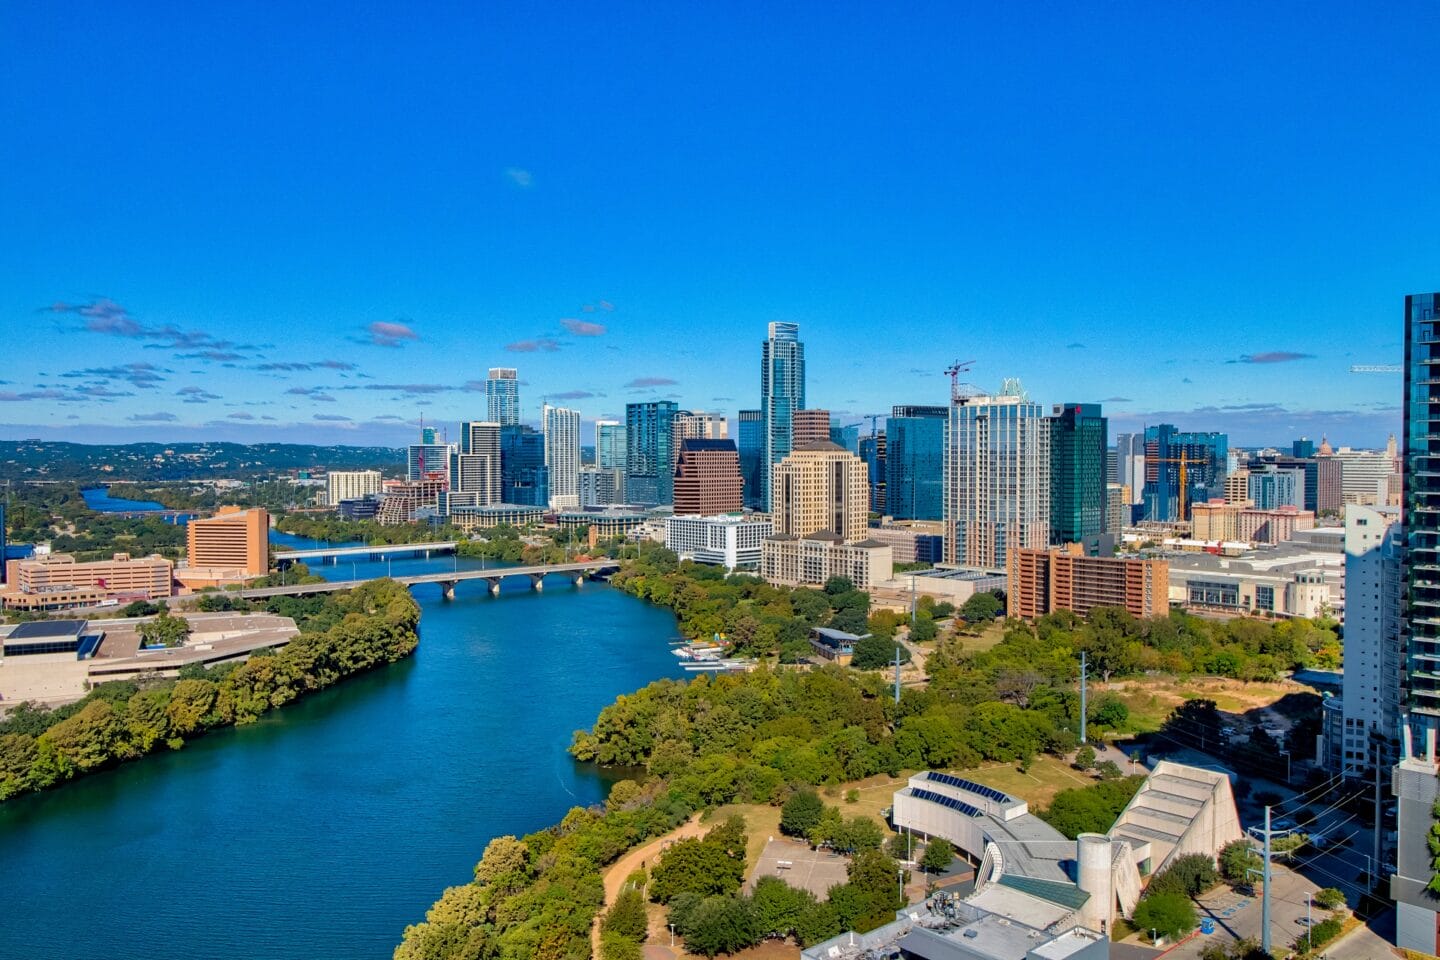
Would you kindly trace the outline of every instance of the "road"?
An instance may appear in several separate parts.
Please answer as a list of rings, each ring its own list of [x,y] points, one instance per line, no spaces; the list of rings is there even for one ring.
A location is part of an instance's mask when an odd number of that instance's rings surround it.
[[[592,924],[592,957],[600,958],[600,927],[606,908],[614,904],[630,874],[644,865],[652,867],[660,852],[668,845],[679,839],[701,836],[708,831],[707,825],[701,823],[698,813],[679,828],[628,852],[607,869],[602,878],[606,906],[596,916]]]

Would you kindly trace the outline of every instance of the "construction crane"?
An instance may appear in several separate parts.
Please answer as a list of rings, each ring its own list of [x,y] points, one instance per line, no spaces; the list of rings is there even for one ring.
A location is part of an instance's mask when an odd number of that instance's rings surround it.
[[[1187,470],[1187,464],[1194,464],[1199,465],[1208,462],[1208,457],[1189,457],[1182,450],[1179,457],[1159,458],[1145,457],[1145,463],[1170,464],[1179,464],[1178,502],[1177,519],[1181,521],[1186,520]]]
[[[1396,374],[1404,372],[1402,365],[1386,364],[1358,364],[1349,366],[1349,372],[1353,374],[1366,373],[1389,374]]]
[[[957,361],[945,370],[945,374],[950,378],[952,403],[957,403],[960,399],[958,378],[960,374],[968,372],[974,361]]]
[[[883,414],[868,414],[860,416],[862,420],[869,419],[871,426],[871,438],[878,437],[877,423],[879,418],[886,416]]]

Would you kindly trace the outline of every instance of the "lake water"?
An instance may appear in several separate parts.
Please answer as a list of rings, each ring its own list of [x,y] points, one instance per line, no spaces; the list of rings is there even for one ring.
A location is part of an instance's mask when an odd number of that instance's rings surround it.
[[[111,498],[106,487],[83,488],[81,492],[86,504],[90,509],[101,512],[162,511],[166,509],[163,504],[155,501],[145,501]]]
[[[448,603],[433,584],[415,588],[422,607],[421,645],[412,657],[281,709],[249,727],[214,732],[183,747],[0,806],[0,875],[6,888],[0,918],[0,956],[40,958],[383,958],[446,886],[467,881],[489,838],[532,831],[559,820],[570,806],[601,800],[608,784],[596,769],[572,762],[564,752],[573,730],[587,725],[612,698],[657,678],[682,674],[666,642],[676,634],[673,616],[601,584],[550,578],[543,594],[533,594],[524,578],[506,583],[500,597],[490,597],[483,582],[461,583]],[[480,565],[447,558],[392,561],[395,574]],[[312,568],[321,575],[348,579],[353,569],[349,564]],[[386,564],[360,562],[353,572],[376,576]],[[276,543],[300,543],[278,534]]]

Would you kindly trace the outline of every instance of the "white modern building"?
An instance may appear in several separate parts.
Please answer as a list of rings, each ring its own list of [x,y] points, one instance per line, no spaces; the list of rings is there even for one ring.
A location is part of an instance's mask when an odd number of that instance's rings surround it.
[[[486,505],[501,502],[501,479],[500,424],[487,421],[472,421],[463,424],[460,449],[452,457],[450,490],[454,492],[477,494],[476,505]]]
[[[1342,447],[1332,455],[1342,463],[1341,480],[1342,497],[1345,503],[1356,503],[1364,505],[1385,504],[1390,477],[1398,473],[1398,468],[1394,437],[1391,437],[1386,451],[1362,450]]]
[[[768,518],[728,514],[708,517],[694,516],[677,516],[665,518],[665,546],[678,554],[680,558],[702,563],[721,565],[731,570],[741,567],[754,568],[760,565],[763,541],[771,534],[772,524]]]
[[[579,488],[580,452],[580,415],[578,411],[547,404],[543,406],[542,415],[545,462],[548,471],[549,503],[553,509],[573,509],[580,507]]]
[[[326,481],[327,487],[327,503],[332,506],[339,504],[341,500],[359,499],[371,494],[379,494],[382,489],[382,481],[381,472],[374,470],[363,471],[332,471],[327,473]]]
[[[520,424],[519,408],[518,377],[516,368],[490,368],[487,375],[486,386],[487,408],[487,421],[506,426]]]

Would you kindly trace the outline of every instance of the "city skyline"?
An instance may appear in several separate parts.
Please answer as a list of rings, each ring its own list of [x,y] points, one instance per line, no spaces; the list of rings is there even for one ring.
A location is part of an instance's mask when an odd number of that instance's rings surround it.
[[[50,6],[15,10],[1,42],[8,82],[0,87],[15,144],[0,191],[0,243],[16,254],[0,264],[0,319],[26,338],[0,375],[0,437],[90,440],[407,443],[417,423],[457,423],[486,416],[484,379],[494,365],[520,368],[521,419],[536,425],[545,398],[595,418],[623,419],[625,402],[652,398],[731,415],[760,406],[754,354],[769,322],[799,323],[807,346],[807,402],[849,423],[897,404],[943,403],[949,362],[975,359],[972,377],[986,391],[1019,376],[1038,403],[1101,402],[1114,436],[1165,421],[1251,446],[1325,434],[1337,445],[1380,447],[1400,422],[1400,376],[1347,373],[1349,365],[1401,362],[1393,318],[1404,294],[1435,287],[1434,115],[1440,93],[1422,82],[1436,10],[1420,4],[1384,23],[1344,8],[1301,19],[1270,10],[1114,12],[918,10],[911,18],[856,10],[842,27],[795,10],[766,12],[761,46],[750,18],[693,11],[578,13],[539,37],[519,10],[350,25],[288,12],[284,32],[266,29],[280,9],[162,19],[100,9],[79,21]],[[272,37],[258,88],[236,64],[258,34]],[[86,127],[116,130],[103,157],[74,143]],[[314,43],[333,51],[322,78],[304,52]],[[607,69],[592,68],[557,51],[593,48]],[[118,61],[121,49],[167,49],[165,58]],[[1266,49],[1307,49],[1304,71]]]

